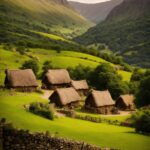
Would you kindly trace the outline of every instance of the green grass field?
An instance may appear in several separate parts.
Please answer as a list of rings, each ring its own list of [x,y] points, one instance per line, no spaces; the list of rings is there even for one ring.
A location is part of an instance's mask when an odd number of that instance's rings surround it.
[[[63,50],[61,53],[58,53],[54,50],[36,49],[30,49],[30,51],[31,52],[27,53],[33,57],[37,58],[40,67],[40,71],[41,71],[42,65],[45,61],[49,60],[52,61],[52,65],[55,67],[62,68],[75,67],[80,64],[81,64],[84,66],[88,66],[92,68],[94,68],[100,64],[105,62],[108,63],[110,62],[105,61],[105,60],[91,55],[78,52],[68,51]],[[20,55],[18,52],[5,50],[0,45],[0,85],[3,85],[5,75],[4,72],[6,68],[11,69],[15,69],[20,68],[24,61],[31,59],[29,56],[24,55]],[[130,72],[122,71],[117,72],[124,78],[122,79],[129,82],[132,74]],[[112,65],[114,64],[109,63]]]
[[[41,99],[41,95],[34,93],[30,94],[22,93],[14,93],[2,92],[1,90],[0,95],[0,117],[4,117],[9,121],[10,121],[18,128],[28,129],[33,132],[37,131],[44,132],[47,130],[49,130],[51,134],[56,134],[54,133],[59,132],[57,136],[69,138],[87,142],[98,146],[105,147],[119,148],[123,150],[149,150],[150,142],[150,137],[138,134],[135,133],[133,128],[115,126],[102,123],[93,123],[91,122],[74,119],[68,118],[65,117],[56,119],[53,121],[48,120],[41,117],[28,112],[24,109],[23,105],[28,104],[35,101],[41,101],[46,102],[48,101]]]

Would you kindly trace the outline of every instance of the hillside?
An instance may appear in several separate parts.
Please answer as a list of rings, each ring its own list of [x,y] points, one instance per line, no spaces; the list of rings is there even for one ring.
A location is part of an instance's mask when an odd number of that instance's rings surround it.
[[[29,47],[43,47],[44,43],[48,43],[56,44],[56,42],[51,40],[52,41],[48,40],[42,36],[31,32],[31,30],[44,32],[45,33],[52,33],[56,35],[60,35],[64,37],[71,38],[80,34],[88,29],[92,24],[72,9],[72,8],[66,0],[56,0],[58,1],[52,0],[1,0],[0,3],[0,42],[3,43],[8,43],[17,45],[26,45]]]
[[[33,58],[37,59],[38,63],[40,67],[40,71],[41,73],[43,63],[46,61],[50,60],[51,61],[53,66],[59,68],[64,68],[73,67],[73,68],[80,64],[81,64],[84,66],[91,66],[89,67],[93,68],[97,67],[100,63],[108,62],[103,59],[91,55],[78,52],[68,51],[61,51],[61,53],[58,53],[54,50],[47,50],[38,48],[34,49],[30,49],[30,51],[26,54],[28,55],[22,55],[19,53],[15,51],[11,50],[7,50],[3,49],[3,46],[0,46],[0,86],[3,85],[5,76],[5,69],[7,68],[12,69],[16,69],[22,66],[23,63],[27,60],[33,59]],[[124,81],[130,81],[131,75],[131,73],[129,72],[123,71],[119,71],[119,74],[122,75]]]
[[[116,5],[120,4],[123,0],[110,0],[112,1],[101,2],[103,3],[90,4],[75,2],[69,1],[71,2],[69,2],[72,7],[76,10],[83,16],[92,22],[96,23],[96,24],[106,19],[106,18],[109,13]]]
[[[150,66],[150,52],[149,48],[150,44],[150,32],[149,28],[150,24],[150,1],[148,0],[124,0],[123,2],[112,10],[105,21],[92,28],[88,30],[88,32],[77,38],[76,41],[83,44],[87,45],[95,43],[104,43],[109,46],[110,49],[114,52],[123,56],[128,63],[149,68]]]

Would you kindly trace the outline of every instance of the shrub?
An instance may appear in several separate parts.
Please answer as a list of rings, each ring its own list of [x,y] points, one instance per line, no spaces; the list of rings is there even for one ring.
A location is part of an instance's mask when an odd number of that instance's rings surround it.
[[[150,109],[148,108],[145,108],[141,109],[133,114],[131,117],[131,119],[133,122],[133,124],[135,128],[136,132],[150,133]]]
[[[17,53],[18,52],[22,55],[23,55],[29,50],[23,46],[20,46],[16,48]]]
[[[141,69],[137,68],[133,71],[133,73],[131,79],[131,81],[139,81],[144,77],[144,73]]]
[[[61,53],[61,50],[60,49],[56,49],[57,54],[58,53]]]
[[[13,46],[9,44],[7,44],[3,46],[3,49],[10,51],[13,51]]]
[[[44,103],[36,102],[32,103],[31,103],[29,107],[29,111],[33,113],[41,116],[51,120],[54,120],[55,116],[54,113],[54,109],[53,105]]]
[[[36,60],[27,60],[29,61],[25,61],[22,66],[21,69],[32,69],[36,76],[39,70],[39,66]]]

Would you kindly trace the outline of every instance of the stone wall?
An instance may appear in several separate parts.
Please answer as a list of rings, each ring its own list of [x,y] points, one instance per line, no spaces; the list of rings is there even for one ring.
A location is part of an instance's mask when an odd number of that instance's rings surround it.
[[[1,149],[6,150],[112,150],[114,149],[105,148],[101,149],[101,148],[90,145],[83,142],[81,142],[65,139],[63,138],[51,137],[45,134],[41,133],[36,133],[32,134],[27,131],[22,130],[18,130],[4,126],[0,125],[0,139]]]

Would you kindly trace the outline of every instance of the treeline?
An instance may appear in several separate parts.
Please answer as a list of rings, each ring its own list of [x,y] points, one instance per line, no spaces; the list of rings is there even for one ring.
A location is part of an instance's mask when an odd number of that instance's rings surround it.
[[[72,68],[68,68],[69,71],[72,78],[76,80],[82,79],[86,79],[91,87],[100,90],[104,90],[108,89],[110,92],[113,98],[113,99],[117,99],[120,95],[125,94],[134,94],[136,98],[135,102],[137,107],[141,107],[145,106],[150,105],[150,70],[148,70],[144,71],[138,68],[134,69],[132,77],[130,82],[126,82],[122,80],[122,78],[117,72],[115,68],[108,64],[103,63],[105,64],[100,65],[95,69],[89,68],[91,67],[85,67],[81,65],[76,66],[78,67]]]
[[[85,67],[81,65],[79,65],[75,68],[68,68],[70,74],[73,79],[77,80],[82,79],[86,79],[91,87],[98,90],[109,90],[113,98],[113,99],[117,99],[121,94],[125,94],[130,93],[130,90],[127,82],[123,81],[121,76],[118,73],[116,69],[107,63],[104,63],[93,69],[89,67]]]

